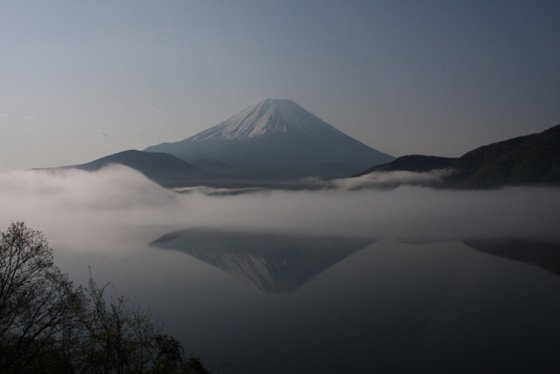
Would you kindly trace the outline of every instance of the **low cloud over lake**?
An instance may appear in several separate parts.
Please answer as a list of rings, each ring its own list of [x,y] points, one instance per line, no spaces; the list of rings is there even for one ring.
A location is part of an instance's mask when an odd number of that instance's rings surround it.
[[[338,235],[376,238],[389,237],[409,239],[438,238],[502,237],[560,239],[558,224],[560,220],[560,190],[552,188],[506,188],[498,190],[477,191],[436,190],[420,187],[401,187],[389,190],[364,189],[355,191],[352,181],[337,181],[338,189],[311,191],[260,191],[232,196],[213,196],[205,194],[206,188],[181,194],[164,189],[133,170],[123,167],[110,167],[94,173],[72,170],[55,172],[39,171],[20,171],[0,174],[0,225],[5,228],[11,221],[22,220],[55,240],[77,245],[85,236],[93,241],[96,235],[111,235],[94,228],[101,225],[107,228],[114,226],[182,228],[191,227],[207,227],[246,230]]]

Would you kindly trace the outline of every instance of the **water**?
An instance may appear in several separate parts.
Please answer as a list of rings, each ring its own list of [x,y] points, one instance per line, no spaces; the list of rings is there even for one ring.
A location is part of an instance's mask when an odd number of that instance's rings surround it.
[[[426,238],[415,240],[392,237],[358,237],[300,232],[292,233],[189,227],[121,225],[117,227],[91,227],[79,251],[57,237],[54,242],[56,262],[78,282],[85,282],[89,265],[99,283],[111,282],[114,293],[127,295],[135,304],[149,305],[154,316],[163,323],[166,332],[179,338],[188,352],[198,354],[206,364],[215,369],[223,368],[236,373],[310,373],[433,372],[559,372],[560,365],[560,246],[546,241],[491,238],[446,239]]]

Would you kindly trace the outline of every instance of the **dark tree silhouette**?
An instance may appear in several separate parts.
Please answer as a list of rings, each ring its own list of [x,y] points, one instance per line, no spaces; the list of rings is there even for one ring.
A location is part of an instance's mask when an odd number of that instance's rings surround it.
[[[81,290],[74,287],[65,275],[53,265],[52,251],[45,239],[40,233],[27,227],[21,221],[11,225],[5,232],[1,233],[0,244],[0,341],[1,347],[0,364],[2,368],[25,367],[48,347],[54,338],[60,334],[73,317],[72,310],[78,306],[81,298]]]
[[[87,288],[77,287],[54,265],[52,250],[41,233],[28,227],[23,222],[11,223],[5,232],[0,233],[0,373],[210,373],[196,357],[186,358],[182,346],[176,339],[162,334],[159,327],[153,322],[149,311],[131,305],[125,297],[111,297],[106,295],[107,285],[99,288],[91,276]]]

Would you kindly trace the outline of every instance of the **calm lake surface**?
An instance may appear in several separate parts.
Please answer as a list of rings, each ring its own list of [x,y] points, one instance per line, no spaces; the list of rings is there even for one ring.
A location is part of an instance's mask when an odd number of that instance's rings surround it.
[[[166,332],[179,338],[188,351],[200,356],[209,367],[236,373],[283,373],[460,372],[560,372],[560,245],[546,241],[491,238],[402,240],[397,237],[356,237],[258,231],[225,230],[217,228],[125,225],[93,228],[85,235],[83,248],[72,248],[62,239],[50,237],[57,263],[77,282],[86,282],[89,266],[100,285],[111,281],[113,293],[128,296],[135,305],[150,306],[153,316],[162,322]]]

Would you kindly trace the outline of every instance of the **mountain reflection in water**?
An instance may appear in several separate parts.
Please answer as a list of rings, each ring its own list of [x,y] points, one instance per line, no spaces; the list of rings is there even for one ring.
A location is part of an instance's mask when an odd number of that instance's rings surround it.
[[[500,238],[501,239],[474,239],[462,240],[463,243],[469,247],[481,252],[525,263],[535,265],[546,271],[554,274],[560,277],[560,242],[546,241],[540,240]]]
[[[451,235],[442,231],[441,236],[404,232],[376,240],[317,236],[317,231],[285,234],[217,228],[193,228],[164,235],[174,229],[169,227],[135,228],[126,227],[117,237],[107,235],[91,245],[107,248],[123,246],[123,250],[101,255],[91,251],[59,250],[58,257],[63,269],[71,269],[76,281],[87,282],[87,268],[90,264],[101,282],[111,282],[140,305],[149,305],[157,319],[165,322],[166,328],[212,367],[230,367],[232,372],[252,374],[269,373],[476,373],[527,373],[560,372],[560,279],[557,266],[560,247],[546,238],[522,239],[501,239],[488,233],[485,237]]]
[[[369,239],[336,237],[317,237],[291,234],[242,232],[213,229],[187,229],[167,234],[149,244],[158,248],[180,251],[222,270],[265,293],[291,293],[325,270],[375,241]]]
[[[470,248],[482,253],[502,258],[535,266],[549,273],[560,276],[560,241],[540,239],[512,238],[496,238],[488,237],[486,238],[455,238],[411,239],[400,239],[401,243],[414,244],[420,244],[444,242],[459,242]]]

